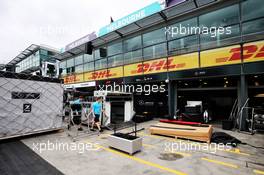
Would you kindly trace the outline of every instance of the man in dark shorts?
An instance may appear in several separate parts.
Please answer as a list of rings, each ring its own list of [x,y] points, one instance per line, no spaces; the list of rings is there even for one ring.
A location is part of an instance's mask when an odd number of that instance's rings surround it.
[[[102,130],[100,126],[100,117],[102,112],[105,112],[102,109],[102,98],[99,97],[95,100],[97,101],[93,103],[92,106],[92,110],[94,114],[95,117],[93,123],[92,122],[92,126],[91,130],[93,131],[94,125],[95,124],[100,132],[102,132]]]

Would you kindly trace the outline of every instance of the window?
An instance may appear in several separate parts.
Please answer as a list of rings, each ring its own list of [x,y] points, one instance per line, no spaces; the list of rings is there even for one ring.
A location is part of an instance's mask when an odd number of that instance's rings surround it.
[[[84,72],[93,71],[94,69],[94,62],[92,62],[84,64]]]
[[[122,53],[122,42],[118,42],[120,43],[116,43],[108,46],[108,51],[107,49],[108,53],[108,57],[109,56],[117,54]]]
[[[74,59],[72,58],[73,59],[68,59],[67,62],[67,67],[73,67],[74,65]]]
[[[84,55],[84,62],[88,62],[93,61],[93,55],[85,54]]]
[[[163,28],[156,30],[149,33],[143,34],[143,45],[144,47],[147,46],[156,44],[162,42],[166,40],[165,29],[166,28]]]
[[[83,63],[83,55],[78,55],[80,56],[75,57],[75,65],[78,65]]]
[[[96,49],[94,52],[94,54],[95,58],[94,56],[95,60],[102,58],[100,56],[100,54],[99,49]]]
[[[143,52],[144,58],[144,60],[148,60],[156,58],[160,58],[161,57],[166,56],[167,51],[166,47],[166,43],[161,43],[163,44],[160,44],[152,46],[146,48],[145,47]]]
[[[180,39],[174,40],[169,42],[169,50],[170,54],[181,53],[185,53],[193,51],[198,51],[198,35],[191,35],[193,36],[188,36]]]
[[[263,0],[247,0],[243,2],[242,3],[242,19],[243,21],[252,19],[262,17],[264,17],[263,8],[264,10],[264,5]]]
[[[124,54],[124,64],[128,64],[137,62],[142,61],[142,50],[140,49],[141,50],[131,51],[133,52],[128,52]]]
[[[121,65],[123,65],[123,58],[122,54],[118,54],[120,55],[116,55],[108,58],[108,67],[113,67]]]
[[[48,55],[48,51],[46,50],[41,49],[40,52],[41,55],[46,55],[47,56]]]
[[[229,26],[229,28],[231,32],[229,33],[221,34],[221,35],[219,34],[214,37],[211,36],[212,32],[208,34],[202,34],[200,35],[200,39],[201,45],[206,47],[207,48],[215,47],[216,46],[220,46],[224,45],[223,43],[229,44],[233,42],[231,41],[234,39],[239,39],[240,34],[240,30],[239,25],[232,25],[234,26]],[[210,44],[213,43],[214,43],[214,45]]]
[[[76,73],[80,73],[83,72],[83,65],[77,65],[79,66],[75,66],[75,71]]]
[[[263,32],[264,30],[264,18],[262,18],[257,20],[246,22],[247,23],[243,23],[242,27],[243,31],[243,34],[248,34],[252,33]]]
[[[124,41],[124,52],[127,52],[139,49],[140,47],[141,49],[141,36],[136,36],[138,37],[131,38]]]
[[[102,59],[95,61],[95,68],[96,70],[106,68],[107,66],[107,59],[105,58],[106,59]]]
[[[61,75],[63,76],[67,74],[67,73],[66,69],[63,69]]]
[[[202,15],[199,17],[200,21],[200,25],[202,26],[209,27],[207,28],[213,27],[226,26],[238,23],[239,21],[239,7],[237,3],[236,5],[234,5],[227,7]]]
[[[60,68],[66,68],[66,61],[61,61],[60,64]]]
[[[167,32],[167,36],[168,40],[179,38],[189,35],[199,34],[199,31],[196,30],[198,26],[197,25],[197,18],[193,18],[191,19],[177,23],[166,28],[170,32]]]

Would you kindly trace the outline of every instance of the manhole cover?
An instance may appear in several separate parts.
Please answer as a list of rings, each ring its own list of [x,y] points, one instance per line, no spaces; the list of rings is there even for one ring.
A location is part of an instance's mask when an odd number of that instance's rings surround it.
[[[159,157],[159,159],[169,161],[175,161],[175,160],[183,158],[183,156],[179,154],[173,153],[161,153]]]

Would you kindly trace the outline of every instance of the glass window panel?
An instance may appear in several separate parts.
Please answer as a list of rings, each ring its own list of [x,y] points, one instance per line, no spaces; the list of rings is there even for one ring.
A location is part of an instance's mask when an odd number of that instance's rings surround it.
[[[161,57],[166,56],[167,51],[166,47],[166,43],[161,43],[163,44],[160,44],[148,47],[143,49],[144,60],[148,60],[156,58],[160,58]]]
[[[165,28],[162,28],[157,30],[144,34],[143,35],[143,45],[144,47],[147,46],[162,42],[166,40]]]
[[[48,51],[46,50],[41,49],[40,52],[40,54],[44,55],[48,55]]]
[[[240,22],[239,21],[239,7],[237,3],[236,5],[234,5],[217,10],[200,16],[199,18],[201,27],[202,26],[208,27],[213,27],[226,26]]]
[[[74,65],[74,59],[72,58],[73,59],[68,59],[67,62],[67,67],[73,67]]]
[[[66,75],[67,73],[66,69],[63,69],[61,75]]]
[[[107,59],[105,58],[106,59],[102,59],[95,61],[95,70],[102,69],[107,67]]]
[[[197,35],[193,35],[191,36],[185,37],[180,39],[174,40],[169,42],[169,51],[172,52],[178,50],[185,50],[186,52],[190,51],[194,51],[193,50],[192,48],[198,45],[198,37]]]
[[[108,67],[113,67],[121,65],[123,65],[123,56],[121,53],[120,55],[116,55],[108,58]]]
[[[83,55],[78,55],[80,56],[75,57],[75,65],[78,65],[83,63]]]
[[[264,30],[264,18],[263,18],[256,20],[247,22],[242,25],[243,34],[248,34],[252,33],[263,32]]]
[[[83,65],[78,65],[80,66],[75,66],[75,71],[76,73],[80,73],[83,72]]]
[[[248,20],[261,17],[264,17],[264,5],[263,0],[246,0],[248,1],[243,1],[242,4],[242,20]]]
[[[166,28],[170,32],[167,32],[167,36],[168,40],[179,38],[183,37],[188,35],[199,34],[199,30],[197,30],[197,18],[191,18],[193,19],[188,19],[188,20],[177,23]]]
[[[140,49],[141,50],[131,51],[133,52],[128,52],[124,54],[124,64],[128,64],[142,61],[142,50]]]
[[[84,55],[84,62],[88,62],[93,61],[93,55],[85,54]]]
[[[89,72],[87,71],[93,71],[94,69],[94,62],[92,62],[84,64],[84,71],[87,72],[85,71]]]
[[[120,53],[122,53],[122,42],[118,42],[120,43],[116,43],[108,46],[107,50],[108,52],[108,56],[114,55]]]
[[[141,49],[141,36],[136,36],[138,37],[131,38],[127,40],[124,41],[124,52],[127,52],[139,49],[140,47]]]
[[[101,58],[100,55],[99,49],[96,49],[94,52],[95,58],[94,56],[95,60],[97,59],[100,59]]]
[[[66,61],[61,61],[60,64],[60,68],[66,68]]]
[[[216,42],[217,44],[217,46],[221,46],[221,42],[222,40],[226,40],[230,38],[238,37],[240,34],[240,30],[239,25],[235,25],[233,26],[229,26],[231,31],[230,34],[224,33],[226,34],[220,34],[222,35],[218,34],[216,37],[212,37],[211,34],[201,34],[200,36],[201,40],[200,38],[201,45],[208,44],[210,44],[212,42]]]

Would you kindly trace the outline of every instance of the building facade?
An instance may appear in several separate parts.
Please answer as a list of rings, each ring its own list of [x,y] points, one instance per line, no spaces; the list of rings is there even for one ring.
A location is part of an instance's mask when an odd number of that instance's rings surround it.
[[[264,93],[264,3],[260,0],[232,0],[212,1],[190,0],[182,1],[143,18],[104,34],[91,41],[94,47],[92,55],[85,54],[85,44],[80,45],[57,56],[61,61],[60,66],[65,83],[68,87],[93,82],[94,87],[82,89],[87,90],[98,89],[99,85],[116,83],[121,84],[165,84],[167,90],[162,93],[152,93],[148,95],[141,93],[135,93],[136,111],[160,117],[167,115],[175,115],[176,108],[183,111],[187,101],[198,100],[203,102],[204,106],[210,110],[214,120],[227,119],[236,100],[240,109],[250,98],[248,106],[263,105],[255,96]],[[246,129],[246,115],[242,115],[240,125],[241,129]],[[107,48],[107,57],[100,57],[100,48]],[[203,27],[208,28],[207,32],[195,32],[194,30],[204,29]]]
[[[7,64],[4,66],[6,70],[18,73],[34,73],[38,72],[40,73],[43,61],[54,61],[52,57],[59,53],[58,52],[56,49],[48,47],[49,46],[44,46],[32,44],[32,45],[27,48],[23,51]]]

